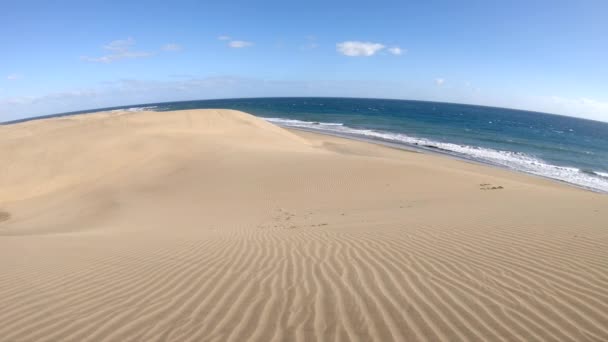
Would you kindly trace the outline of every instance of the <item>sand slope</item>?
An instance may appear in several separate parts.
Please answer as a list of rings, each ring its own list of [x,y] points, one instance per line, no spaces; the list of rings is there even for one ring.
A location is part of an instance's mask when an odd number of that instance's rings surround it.
[[[608,196],[591,193],[549,181],[436,156],[401,151],[365,143],[281,129],[249,115],[229,110],[195,110],[159,113],[103,113],[35,121],[0,128],[0,341],[547,341],[608,341]]]

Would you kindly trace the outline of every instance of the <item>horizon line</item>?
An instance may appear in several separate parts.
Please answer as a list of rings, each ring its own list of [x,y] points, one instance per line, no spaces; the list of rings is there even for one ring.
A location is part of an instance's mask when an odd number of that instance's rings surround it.
[[[350,99],[373,100],[382,100],[432,103],[458,105],[497,109],[525,112],[544,115],[560,116],[566,118],[597,122],[608,125],[608,121],[604,121],[593,119],[554,113],[523,109],[476,104],[455,102],[422,100],[373,97],[330,96],[263,96],[261,97],[257,96],[255,97],[214,98],[203,99],[185,100],[131,104],[116,106],[85,109],[73,111],[34,116],[0,122],[0,125],[8,125],[51,118],[101,112],[109,110],[115,110],[125,108],[143,107],[157,105],[185,102],[220,101],[258,99],[287,99],[291,98],[298,99],[306,98],[327,99]]]

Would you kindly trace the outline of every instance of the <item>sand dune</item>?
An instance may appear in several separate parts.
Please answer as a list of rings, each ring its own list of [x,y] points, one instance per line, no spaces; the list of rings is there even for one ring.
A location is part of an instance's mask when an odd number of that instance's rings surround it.
[[[281,129],[245,113],[226,110],[195,110],[174,112],[104,113],[32,121],[0,128],[0,341],[604,341],[608,340],[608,197],[538,178],[436,156],[402,151],[366,143]]]

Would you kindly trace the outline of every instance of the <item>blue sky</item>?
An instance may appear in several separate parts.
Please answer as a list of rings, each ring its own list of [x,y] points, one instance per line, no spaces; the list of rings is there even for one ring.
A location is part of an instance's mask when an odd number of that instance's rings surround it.
[[[608,121],[608,1],[364,1],[124,1],[23,1],[0,2],[0,121],[75,110],[163,101],[213,98],[265,96],[346,96],[396,98],[480,104],[542,111]]]

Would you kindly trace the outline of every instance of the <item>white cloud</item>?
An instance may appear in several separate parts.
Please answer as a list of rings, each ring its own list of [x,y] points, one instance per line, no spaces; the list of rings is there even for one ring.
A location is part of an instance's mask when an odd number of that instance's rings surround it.
[[[217,37],[218,40],[223,41],[228,41],[227,46],[233,48],[242,48],[249,47],[254,45],[252,42],[241,40],[234,39],[230,36],[225,35],[221,35]]]
[[[115,40],[107,44],[103,47],[104,49],[112,51],[116,51],[118,52],[128,50],[131,46],[135,44],[135,40],[130,37],[124,40]]]
[[[397,46],[386,49],[390,53],[394,55],[401,55],[406,52],[406,50],[401,48]]]
[[[172,43],[171,43],[164,45],[162,48],[163,51],[180,51],[182,50],[182,46],[178,44]]]
[[[130,59],[148,57],[152,55],[152,53],[146,52],[133,51],[130,49],[135,45],[135,41],[132,37],[124,40],[116,40],[109,43],[104,46],[103,45],[103,49],[109,51],[110,53],[106,55],[98,57],[93,57],[83,56],[81,57],[84,61],[100,63],[109,63],[120,60],[125,59]]]
[[[232,48],[243,48],[252,46],[253,44],[252,42],[237,40],[233,40],[228,43],[228,46]]]
[[[344,41],[346,42],[336,43],[336,50],[346,56],[354,57],[361,56],[372,56],[377,52],[385,48],[384,44],[368,42],[352,41]]]
[[[14,81],[14,80],[18,80],[22,78],[22,75],[14,73],[15,74],[11,74],[7,76],[7,80]]]
[[[441,78],[436,78],[435,80],[435,84],[438,86],[442,86],[445,82],[445,79]]]

